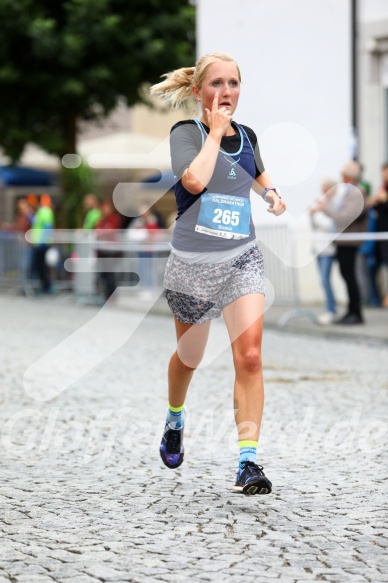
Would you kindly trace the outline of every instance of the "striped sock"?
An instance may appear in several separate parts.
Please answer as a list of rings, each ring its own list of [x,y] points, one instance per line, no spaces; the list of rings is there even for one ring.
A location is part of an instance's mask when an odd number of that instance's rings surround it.
[[[256,457],[258,442],[249,440],[245,440],[243,441],[239,441],[240,454],[239,463],[239,468],[242,469],[242,463],[245,461],[251,461],[256,463]]]
[[[184,404],[179,407],[172,407],[169,403],[167,414],[167,418],[166,420],[172,429],[179,429],[184,426],[185,416],[185,408]]]

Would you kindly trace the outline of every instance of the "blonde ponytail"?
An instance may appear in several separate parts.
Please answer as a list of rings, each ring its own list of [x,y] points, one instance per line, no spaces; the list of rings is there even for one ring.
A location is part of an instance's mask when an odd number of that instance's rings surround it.
[[[163,81],[150,87],[150,93],[161,97],[170,104],[174,108],[181,106],[193,96],[192,92],[193,76],[194,78],[195,67],[190,67],[186,68],[181,68],[165,74],[161,76],[167,78]]]

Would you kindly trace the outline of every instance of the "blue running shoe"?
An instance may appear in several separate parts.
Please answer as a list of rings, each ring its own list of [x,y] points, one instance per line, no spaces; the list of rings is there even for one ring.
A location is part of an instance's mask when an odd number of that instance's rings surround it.
[[[272,484],[265,475],[263,471],[263,467],[258,465],[251,461],[242,462],[242,468],[238,471],[235,484],[232,490],[237,493],[242,493],[247,495],[262,494],[269,494],[272,490]]]
[[[160,455],[163,462],[168,468],[173,469],[177,468],[182,464],[184,457],[183,434],[184,429],[172,429],[167,422],[164,431],[160,446]]]

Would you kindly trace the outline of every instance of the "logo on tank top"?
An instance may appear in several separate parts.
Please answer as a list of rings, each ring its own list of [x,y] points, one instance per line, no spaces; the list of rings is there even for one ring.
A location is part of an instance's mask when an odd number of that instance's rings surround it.
[[[240,158],[236,161],[231,161],[227,158],[224,155],[224,158],[231,166],[229,173],[227,177],[229,179],[236,179],[236,166],[240,160]]]

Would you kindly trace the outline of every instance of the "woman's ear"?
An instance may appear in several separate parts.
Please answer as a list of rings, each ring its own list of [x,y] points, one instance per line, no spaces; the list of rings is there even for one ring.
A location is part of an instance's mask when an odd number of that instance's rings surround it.
[[[192,89],[193,94],[196,100],[199,101],[200,101],[200,97],[199,90],[198,91],[197,87],[193,86]]]

